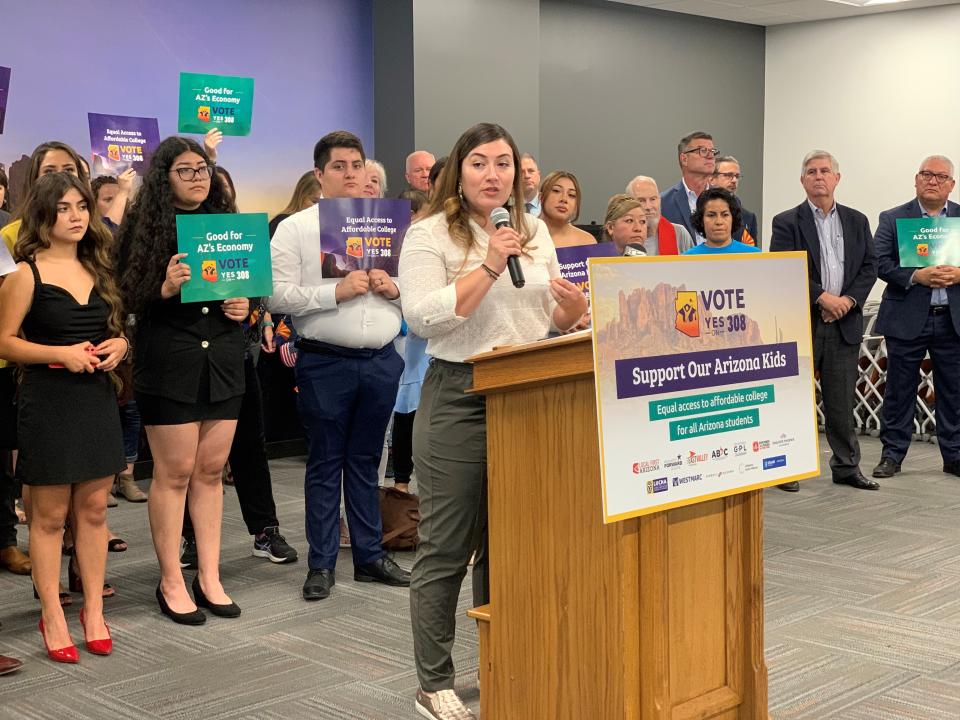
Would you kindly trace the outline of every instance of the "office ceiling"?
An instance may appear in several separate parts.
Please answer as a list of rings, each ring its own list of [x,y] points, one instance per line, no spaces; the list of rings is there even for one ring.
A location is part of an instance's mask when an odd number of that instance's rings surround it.
[[[848,4],[826,0],[613,0],[627,4],[757,25],[768,26],[849,17],[927,7],[959,4],[954,0],[908,0],[904,2],[857,7],[863,0],[847,0]]]

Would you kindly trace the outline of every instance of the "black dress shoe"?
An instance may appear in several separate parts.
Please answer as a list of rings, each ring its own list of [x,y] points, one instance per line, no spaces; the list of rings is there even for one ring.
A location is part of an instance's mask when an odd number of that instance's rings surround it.
[[[329,597],[332,588],[335,583],[335,570],[323,569],[314,570],[310,569],[308,573],[306,580],[303,586],[302,593],[304,599],[310,601],[320,600]]]
[[[783,483],[776,486],[783,491],[790,492],[799,492],[800,486],[798,481],[789,481],[791,482]]]
[[[874,478],[890,478],[901,471],[901,464],[888,457],[883,457],[871,473]]]
[[[960,461],[954,461],[950,462],[943,462],[943,472],[955,475],[960,477]]]
[[[378,582],[392,586],[408,587],[410,583],[410,573],[404,570],[386,555],[373,563],[355,566],[354,580],[360,582]]]
[[[207,599],[202,590],[199,580],[199,575],[194,577],[192,585],[192,590],[196,604],[200,607],[209,609],[211,613],[219,617],[230,618],[235,618],[240,616],[241,610],[237,604],[233,602],[226,604],[214,604]]]
[[[204,624],[206,620],[206,616],[199,608],[189,613],[180,613],[172,611],[166,601],[159,584],[156,589],[156,598],[162,613],[178,624],[193,625],[199,625]]]
[[[844,477],[840,477],[834,476],[832,481],[836,484],[845,484],[857,489],[868,490],[880,490],[880,484],[863,476],[858,469],[855,474]]]

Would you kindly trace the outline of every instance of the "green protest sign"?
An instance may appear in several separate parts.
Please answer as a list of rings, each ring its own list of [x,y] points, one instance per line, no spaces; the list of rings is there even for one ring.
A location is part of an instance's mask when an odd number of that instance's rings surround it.
[[[177,216],[178,251],[187,255],[182,261],[190,266],[191,279],[181,287],[181,302],[198,302],[241,297],[259,297],[272,295],[272,271],[267,213],[248,213],[244,214],[206,214]]]
[[[225,135],[249,135],[251,130],[252,110],[254,91],[254,79],[250,78],[181,72],[180,76],[178,132],[204,134],[212,128],[217,128]]]
[[[926,218],[901,218],[896,220],[900,263],[900,267],[921,267],[941,265],[960,266],[960,217],[928,217]]]

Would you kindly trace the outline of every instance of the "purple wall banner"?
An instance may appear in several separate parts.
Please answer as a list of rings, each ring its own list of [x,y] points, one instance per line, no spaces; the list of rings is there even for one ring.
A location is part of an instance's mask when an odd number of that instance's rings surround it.
[[[326,254],[322,264],[323,278],[342,277],[354,270],[382,269],[393,278],[397,276],[402,241],[411,220],[410,201],[399,199],[367,198],[344,198],[340,199],[322,199],[317,203],[320,221],[320,251]]]
[[[797,344],[793,342],[712,350],[619,360],[615,362],[618,399],[683,391],[699,388],[712,387],[794,376],[798,374]]]
[[[145,173],[153,153],[160,142],[159,128],[157,118],[150,118],[88,113],[88,121],[92,153],[91,173],[93,177],[105,175],[116,176],[132,167],[142,177]]]
[[[8,100],[9,89],[11,73],[11,68],[0,66],[0,134],[3,133],[6,109]]]

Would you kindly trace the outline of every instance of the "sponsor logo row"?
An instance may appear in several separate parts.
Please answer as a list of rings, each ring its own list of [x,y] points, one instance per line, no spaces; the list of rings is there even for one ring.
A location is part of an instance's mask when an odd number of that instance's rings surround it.
[[[795,441],[794,437],[781,434],[777,439],[754,440],[750,446],[744,442],[734,443],[731,447],[721,446],[702,452],[692,450],[688,451],[686,455],[678,454],[669,458],[653,458],[632,463],[632,473],[638,475],[669,470],[684,466],[694,466],[716,460],[722,460],[732,457],[743,457],[749,455],[751,450],[756,454],[776,448],[785,448]],[[770,469],[776,467],[782,467],[786,464],[784,455],[784,462],[780,465],[767,465],[768,458],[763,461],[764,469]],[[739,465],[743,473],[744,464]]]

